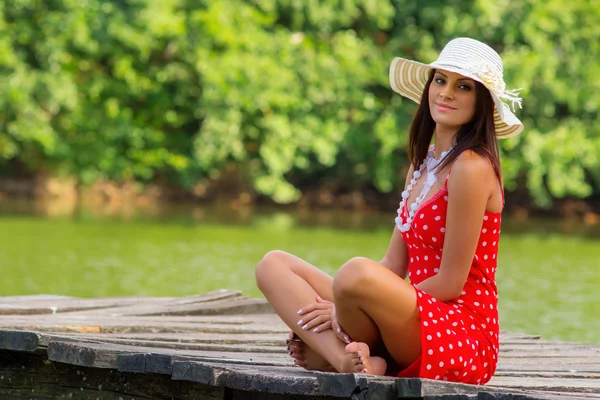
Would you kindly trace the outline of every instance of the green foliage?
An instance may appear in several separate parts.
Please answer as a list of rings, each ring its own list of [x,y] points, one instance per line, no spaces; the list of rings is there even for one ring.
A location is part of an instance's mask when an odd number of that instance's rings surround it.
[[[600,103],[600,4],[597,0],[458,1],[354,0],[319,1],[267,0],[130,0],[126,1],[6,0],[0,4],[0,164],[15,160],[32,170],[75,176],[86,184],[98,179],[164,181],[189,188],[202,179],[215,178],[232,163],[255,189],[281,203],[295,201],[300,195],[297,182],[334,182],[354,189],[371,186],[386,193],[402,185],[408,124],[415,107],[410,101],[393,95],[386,79],[390,60],[396,55],[431,62],[448,39],[462,35],[484,40],[502,53],[509,86],[523,88],[524,109],[518,113],[527,126],[523,136],[502,142],[506,188],[515,190],[522,176],[529,192],[540,205],[549,205],[554,198],[568,196],[585,197],[598,192],[600,183],[600,126],[596,123]]]

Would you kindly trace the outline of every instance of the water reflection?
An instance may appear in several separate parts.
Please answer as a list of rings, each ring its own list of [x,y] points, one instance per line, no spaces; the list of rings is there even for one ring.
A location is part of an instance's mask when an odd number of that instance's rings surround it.
[[[309,210],[290,207],[271,207],[235,206],[226,203],[202,204],[166,204],[142,199],[130,202],[73,201],[72,199],[55,200],[17,199],[0,199],[0,215],[19,215],[86,220],[108,220],[117,221],[182,223],[187,225],[202,224],[232,225],[266,227],[278,230],[292,229],[296,227],[328,227],[361,231],[384,230],[393,230],[394,209],[387,213],[379,211],[354,211],[330,209]],[[502,228],[503,232],[513,234],[563,234],[594,238],[600,238],[600,221],[577,218],[541,218],[504,215]]]

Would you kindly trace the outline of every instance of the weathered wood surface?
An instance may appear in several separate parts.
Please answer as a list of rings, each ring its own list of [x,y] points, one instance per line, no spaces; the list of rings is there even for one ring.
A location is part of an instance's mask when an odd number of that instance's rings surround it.
[[[433,399],[537,398],[600,399],[600,346],[543,340],[534,335],[501,332],[501,348],[499,366],[493,379],[484,387],[418,379],[398,379],[355,374],[335,374],[306,371],[293,367],[284,345],[288,330],[264,300],[244,298],[239,292],[223,290],[185,298],[153,298],[141,297],[86,299],[57,296],[34,296],[0,297],[0,398],[57,398],[71,394],[73,398],[119,398],[164,399],[187,398],[210,399],[239,398],[276,399],[294,396],[299,399],[320,398],[390,399],[423,397]]]

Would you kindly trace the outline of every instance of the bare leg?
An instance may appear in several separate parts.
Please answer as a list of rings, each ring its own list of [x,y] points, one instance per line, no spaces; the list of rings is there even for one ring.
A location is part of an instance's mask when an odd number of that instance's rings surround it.
[[[283,321],[313,350],[324,357],[338,372],[365,372],[375,374],[385,374],[386,362],[382,358],[370,356],[370,347],[381,338],[391,357],[401,366],[407,366],[420,355],[420,323],[416,305],[416,293],[412,286],[386,268],[373,261],[363,258],[354,258],[344,265],[337,274],[335,280],[299,258],[284,252],[274,251],[267,254],[256,267],[257,284]],[[355,342],[347,346],[339,340],[332,330],[316,333],[304,331],[297,324],[299,318],[297,311],[305,305],[315,301],[317,295],[328,300],[334,299],[340,324]]]
[[[301,259],[288,253],[280,251],[271,251],[264,256],[257,266],[256,271],[257,285],[284,323],[305,343],[317,353],[323,356],[326,361],[338,371],[344,371],[348,368],[347,355],[344,349],[346,345],[340,341],[332,330],[316,333],[304,330],[297,324],[300,318],[297,313],[303,306],[315,302],[318,295],[327,300],[333,301],[333,294],[332,290],[333,278]]]
[[[381,337],[386,349],[397,364],[402,367],[408,366],[419,356],[421,351],[419,314],[417,309],[416,292],[412,286],[380,264],[365,258],[353,258],[338,271],[334,280],[333,289],[338,319],[343,328],[355,342],[350,344],[346,349],[351,354],[362,353],[362,366],[370,373],[380,373],[383,359],[370,357],[369,347],[375,336]]]

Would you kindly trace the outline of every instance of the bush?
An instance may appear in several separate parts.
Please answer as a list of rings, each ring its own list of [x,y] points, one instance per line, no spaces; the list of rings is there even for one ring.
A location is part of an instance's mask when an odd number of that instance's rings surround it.
[[[201,179],[214,179],[232,163],[258,192],[284,204],[299,199],[298,182],[335,183],[358,189],[372,186],[387,193],[403,185],[408,125],[415,106],[389,90],[387,70],[394,55],[430,62],[449,39],[459,36],[476,37],[500,51],[505,61],[505,76],[510,86],[523,88],[524,109],[518,114],[527,127],[523,135],[502,142],[503,162],[507,190],[517,190],[520,181],[539,205],[548,205],[557,197],[598,195],[600,178],[600,128],[597,123],[600,101],[600,9],[592,1],[530,0],[493,3],[482,0],[461,1],[341,0],[328,2],[280,0],[131,0],[127,1],[31,0],[4,0],[0,9],[0,165],[16,160],[33,172],[41,170],[74,177],[87,184],[99,179],[167,182],[188,189]]]

